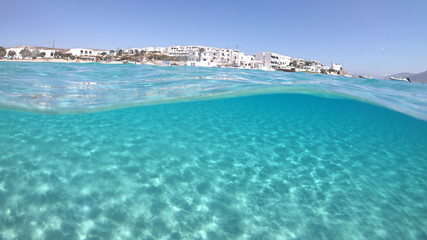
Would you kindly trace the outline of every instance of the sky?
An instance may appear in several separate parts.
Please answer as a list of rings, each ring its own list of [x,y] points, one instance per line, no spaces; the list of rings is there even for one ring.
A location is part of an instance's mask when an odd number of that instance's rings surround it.
[[[220,0],[198,1],[175,0],[137,1],[122,0],[118,1],[72,0],[67,1],[27,0],[0,0],[2,10],[0,25],[0,46],[9,47],[18,45],[51,46],[53,38],[57,48],[83,48],[112,49],[134,47],[185,45],[200,45],[218,47],[236,48],[248,54],[253,54],[257,52],[270,51],[294,57],[319,60],[326,65],[334,62],[343,64],[344,69],[356,74],[373,75],[379,77],[401,72],[419,73],[427,70],[427,0],[340,0],[250,1],[224,1]]]

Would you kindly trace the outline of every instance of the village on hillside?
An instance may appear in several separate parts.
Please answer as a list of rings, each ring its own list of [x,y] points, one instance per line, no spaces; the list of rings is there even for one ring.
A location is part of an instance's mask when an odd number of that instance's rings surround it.
[[[251,69],[272,70],[280,70],[290,72],[303,72],[329,74],[334,75],[351,76],[343,68],[341,64],[333,63],[327,66],[316,60],[308,60],[300,58],[293,58],[289,56],[271,52],[262,52],[251,55],[246,54],[237,49],[233,49],[199,46],[184,46],[154,47],[119,49],[113,50],[95,49],[77,48],[65,49],[42,47],[27,46],[6,48],[0,47],[0,58],[10,60],[41,60],[39,61],[60,60],[70,62],[90,62],[113,63],[151,64],[160,65],[182,65],[201,67],[229,67]]]

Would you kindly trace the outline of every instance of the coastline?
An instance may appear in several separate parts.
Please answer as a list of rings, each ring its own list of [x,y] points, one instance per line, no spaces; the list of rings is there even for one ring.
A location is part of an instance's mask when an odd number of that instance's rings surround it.
[[[82,64],[89,63],[111,64],[127,64],[144,65],[148,65],[165,66],[162,60],[155,60],[154,62],[142,63],[131,62],[115,61],[105,62],[107,61],[91,61],[81,60],[77,61],[75,60],[53,59],[16,59],[12,60],[6,59],[0,59],[0,62],[22,62],[41,63],[45,62],[62,63],[84,63]],[[173,62],[178,66],[185,66],[187,65],[183,62],[175,61],[171,61],[169,62]],[[304,72],[312,74],[322,74],[324,73],[319,73],[307,71],[295,71],[298,72]],[[341,76],[355,78],[359,78],[358,76],[352,75],[343,75]],[[336,76],[340,76],[340,75],[332,73],[327,73],[327,75]],[[253,69],[251,70],[256,70],[271,71],[271,70],[259,69]],[[272,71],[284,71],[280,69],[276,70]]]
[[[80,60],[78,61],[74,60],[54,59],[20,59],[12,60],[4,59],[0,59],[0,62],[23,62],[40,63],[44,62],[63,63],[84,63],[82,64],[89,63],[112,64],[127,64],[146,65],[150,65],[165,66],[162,60],[155,60],[154,63],[150,62],[146,63],[126,62],[126,63],[122,61],[108,61],[110,62],[102,61],[90,61]],[[178,66],[184,66],[185,64],[184,62],[172,61],[169,62],[177,64],[175,65]]]
[[[1,62],[45,62],[64,63],[93,63],[96,61],[86,61],[82,60],[78,62],[74,60],[55,59],[20,59],[12,60],[4,59],[0,59]],[[123,64],[123,62],[119,61],[113,61],[111,62],[98,62],[96,63],[109,64]]]

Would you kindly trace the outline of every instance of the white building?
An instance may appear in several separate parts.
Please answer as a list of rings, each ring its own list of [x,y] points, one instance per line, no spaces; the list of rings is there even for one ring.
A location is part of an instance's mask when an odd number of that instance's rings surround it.
[[[255,68],[255,56],[251,55],[247,55],[243,53],[240,56],[240,58],[239,67],[244,68]]]
[[[165,53],[167,48],[165,47],[144,47],[146,48],[142,48],[141,50],[147,52],[154,52]]]
[[[22,56],[18,53],[26,47],[13,47],[11,48],[6,48],[6,56],[9,56],[9,53],[13,51],[14,52],[17,54],[13,56],[15,57],[13,58],[18,59],[22,59]]]
[[[341,70],[343,70],[343,68],[341,64],[335,63],[331,63],[330,70],[336,71],[337,72]]]
[[[166,48],[165,51],[169,56],[189,56],[190,54],[191,53],[196,51],[197,52],[202,48],[204,47],[202,46],[184,46],[174,45],[176,46],[171,46]]]
[[[304,60],[304,66],[302,66],[302,70],[303,69],[310,72],[320,73],[323,68],[324,70],[324,66],[319,62],[321,61],[313,60]]]
[[[183,56],[187,56],[188,61],[211,62],[217,63],[223,65],[236,66],[236,67],[240,66],[241,55],[244,55],[239,50],[227,49],[210,47],[200,46],[188,46],[191,47],[180,52],[180,54],[183,54],[183,52],[188,51],[187,55],[182,55]]]
[[[130,48],[128,49],[120,49],[122,50],[122,54],[135,54],[138,50],[138,52],[142,49],[134,48]]]
[[[144,51],[147,52],[154,52],[155,51],[155,47],[146,47],[141,49]]]
[[[258,61],[262,62],[264,67],[269,68],[280,69],[278,68],[283,69],[289,66],[291,62],[291,57],[284,55],[279,54],[270,52],[264,52],[260,53],[255,54],[255,60]]]
[[[218,65],[218,63],[216,62],[204,61],[200,62],[196,61],[187,61],[187,66],[205,67],[217,67]]]
[[[295,62],[297,66],[303,67],[302,66],[306,65],[306,61],[304,59],[300,58],[291,58],[291,63]]]
[[[189,50],[187,55],[181,55],[187,57],[188,61],[213,62],[217,62],[215,56],[215,50],[211,48],[205,47],[200,47],[199,49]],[[203,51],[200,50],[203,49]]]
[[[98,49],[94,49],[76,48],[72,48],[66,53],[70,53],[75,56],[96,56],[101,55],[101,53],[105,52],[107,55],[109,52],[108,50]]]
[[[42,52],[46,53],[44,54],[44,58],[54,58],[54,53],[57,51],[53,49],[41,49],[39,50],[41,54]]]
[[[9,54],[9,52],[13,51],[17,54],[13,57],[16,59],[23,59],[23,57],[20,53],[22,50],[26,48],[32,52],[32,54],[31,58],[34,57],[41,57],[43,52],[43,58],[54,58],[54,53],[57,51],[67,51],[63,49],[55,49],[51,48],[37,47],[29,46],[27,47],[17,47],[7,48],[6,51],[6,56],[10,55]]]

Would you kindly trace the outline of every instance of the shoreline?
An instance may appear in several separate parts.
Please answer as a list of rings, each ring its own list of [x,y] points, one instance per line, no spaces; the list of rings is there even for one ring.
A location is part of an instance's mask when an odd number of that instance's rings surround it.
[[[108,62],[102,61],[104,62],[98,61],[99,62],[93,61],[87,61],[81,60],[77,62],[76,60],[53,59],[17,59],[13,60],[7,59],[0,59],[0,62],[21,62],[42,63],[46,62],[61,63],[80,63],[84,64],[89,63],[112,64],[128,64],[143,65],[147,65],[166,66],[162,64],[161,65],[162,61],[160,60],[155,60],[154,63],[139,63],[131,62],[125,63],[122,61],[114,61]],[[327,74],[325,75],[337,76],[341,76],[355,78],[359,78],[356,76],[349,76],[333,74]],[[299,72],[303,72],[313,74],[322,74],[324,73],[320,73],[305,71],[296,71]],[[262,70],[264,69],[255,69],[249,68],[247,69],[256,70]],[[177,66],[185,66],[187,65],[182,65],[178,64]],[[280,71],[278,70],[273,70],[276,71]]]
[[[20,59],[12,60],[4,59],[0,59],[0,62],[45,62],[64,63],[93,63],[112,64],[122,64],[124,63],[120,61],[104,62],[86,61],[82,60],[78,62],[74,60],[55,59]]]
[[[102,61],[90,61],[80,60],[78,61],[74,60],[54,59],[17,59],[13,60],[5,59],[0,59],[0,62],[21,62],[42,63],[46,62],[59,63],[80,63],[84,64],[89,63],[112,64],[125,64],[146,65],[167,66],[162,64],[163,60],[155,60],[154,63],[150,62],[146,63],[139,63],[141,62],[136,63],[131,61],[131,62],[124,63],[123,61],[108,61],[110,62]],[[179,63],[175,66],[185,66],[184,62],[180,64]]]

